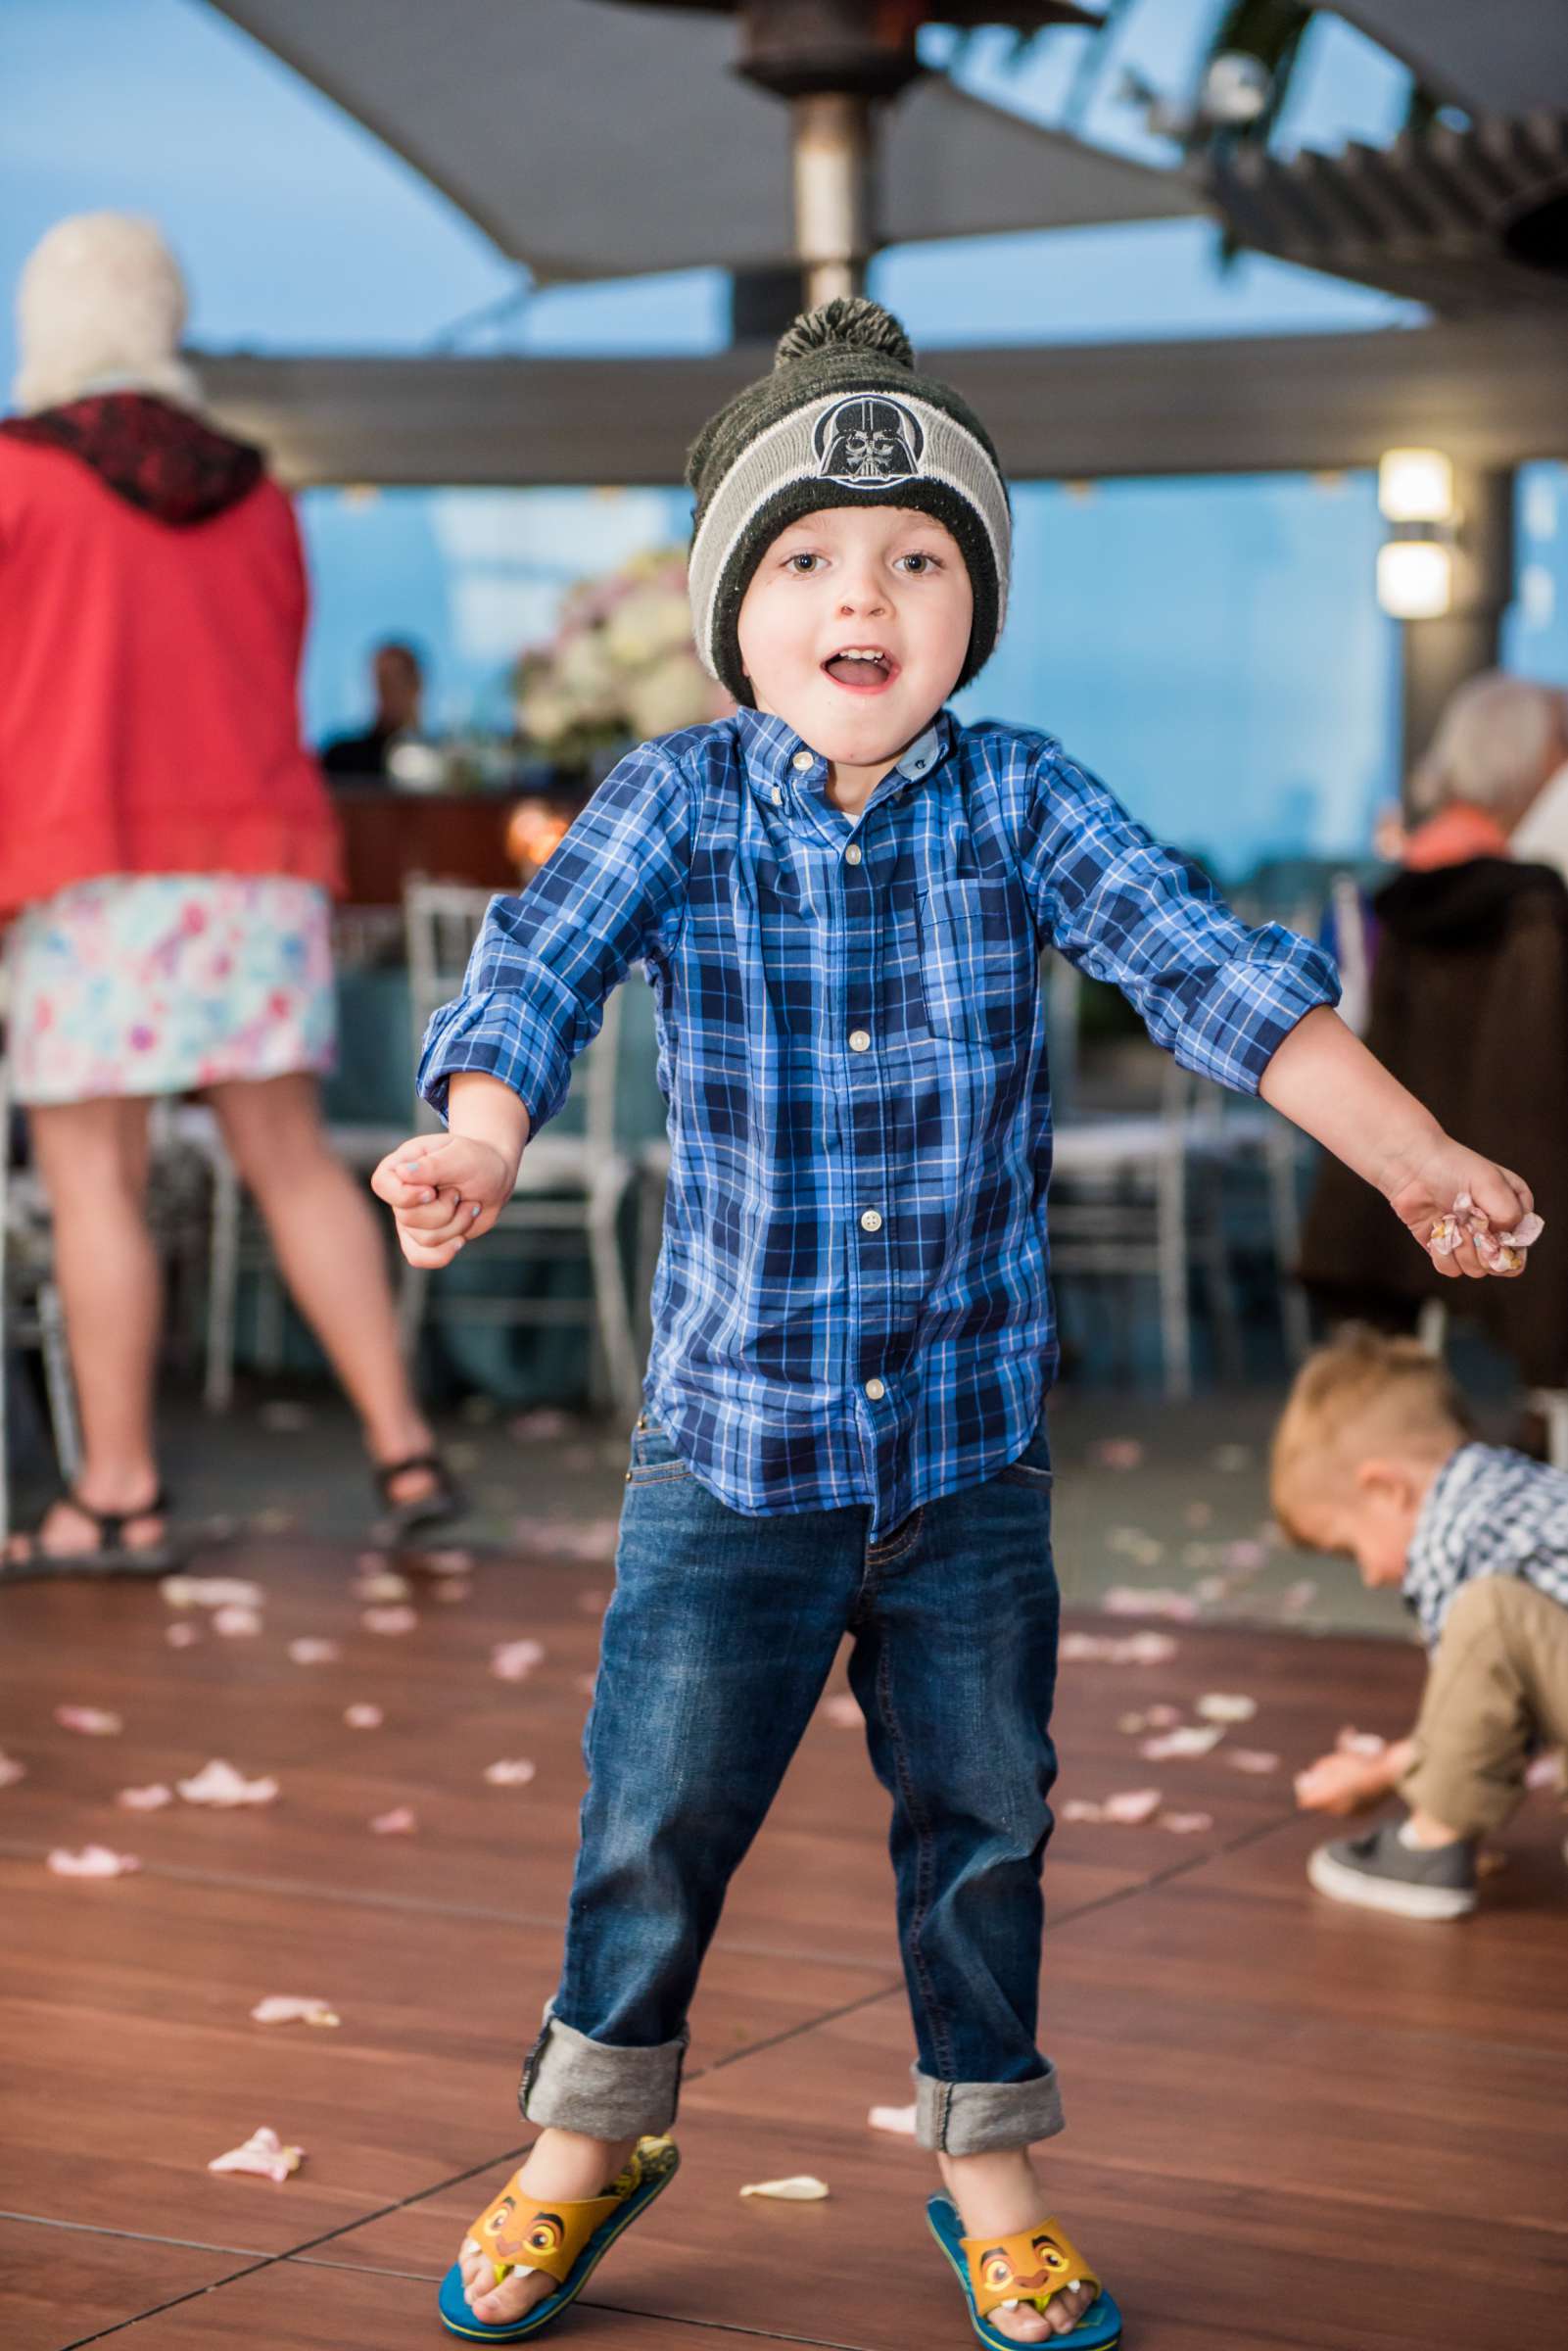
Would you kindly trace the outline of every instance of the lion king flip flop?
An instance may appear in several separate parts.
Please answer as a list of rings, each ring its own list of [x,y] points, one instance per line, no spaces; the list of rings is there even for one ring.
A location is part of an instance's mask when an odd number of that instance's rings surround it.
[[[669,2183],[679,2166],[679,2152],[668,2137],[642,2136],[625,2167],[601,2196],[589,2199],[541,2203],[524,2194],[516,2174],[468,2231],[492,2261],[498,2285],[516,2268],[540,2269],[556,2280],[556,2287],[515,2321],[490,2325],[475,2317],[465,2295],[460,2263],[453,2265],[441,2284],[439,2310],[443,2325],[452,2333],[471,2340],[517,2341],[540,2330],[576,2299],[610,2244]]]
[[[1110,2351],[1121,2342],[1121,2319],[1118,2307],[1054,2218],[1047,2218],[1032,2229],[1006,2236],[968,2238],[962,2234],[962,2221],[951,2199],[935,2194],[927,2205],[929,2228],[963,2286],[975,2334],[994,2351],[1017,2351],[1016,2341],[990,2323],[989,2314],[1005,2302],[1027,2301],[1043,2314],[1054,2296],[1078,2283],[1095,2286],[1097,2297],[1075,2328],[1047,2338],[1052,2351]]]

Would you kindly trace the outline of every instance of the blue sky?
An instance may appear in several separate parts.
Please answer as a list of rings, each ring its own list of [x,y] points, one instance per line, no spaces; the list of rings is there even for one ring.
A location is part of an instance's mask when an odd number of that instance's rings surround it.
[[[193,281],[193,340],[213,349],[406,351],[428,348],[471,314],[522,294],[500,328],[469,346],[533,351],[701,351],[725,340],[725,284],[717,272],[535,292],[444,197],[200,0],[5,0],[0,10],[0,82],[8,96],[0,162],[0,279],[10,286],[34,239],[63,213],[110,205],[154,215],[170,234]],[[1117,483],[1083,495],[1053,485],[1020,485],[1015,614],[999,655],[959,706],[1051,727],[1097,766],[1145,820],[1238,871],[1269,848],[1354,849],[1394,779],[1395,640],[1370,592],[1377,525],[1369,482],[1288,478],[1204,483]],[[519,492],[312,496],[304,503],[317,594],[306,707],[317,732],[356,716],[364,647],[386,629],[417,634],[434,656],[437,712],[450,722],[497,712],[506,658],[545,630],[564,583],[637,546],[686,536],[684,494]],[[1207,225],[1184,222],[894,250],[876,264],[872,290],[901,312],[918,343],[1073,340],[1382,327],[1410,314],[1385,298],[1258,260],[1221,272]],[[1286,140],[1386,139],[1403,107],[1404,75],[1355,34],[1334,24],[1314,35]],[[1092,136],[1160,159],[1117,89],[1128,64],[1166,89],[1184,85],[1215,0],[1147,0],[1132,12],[1086,125]],[[971,87],[1042,120],[1056,120],[1072,63],[1070,41],[1051,42],[1025,72],[1003,72],[1000,36],[987,36],[965,68]],[[1560,536],[1534,543],[1537,621],[1516,634],[1523,666],[1564,653]],[[14,366],[10,314],[0,324],[0,368]],[[1557,497],[1551,468],[1536,520]]]

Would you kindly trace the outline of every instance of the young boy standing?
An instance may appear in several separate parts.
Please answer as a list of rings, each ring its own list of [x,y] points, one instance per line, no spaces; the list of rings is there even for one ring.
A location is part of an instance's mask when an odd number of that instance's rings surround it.
[[[1272,1474],[1276,1513],[1296,1540],[1320,1549],[1348,1551],[1368,1587],[1399,1587],[1432,1655],[1415,1731],[1372,1755],[1341,1751],[1318,1759],[1297,1782],[1303,1807],[1351,1814],[1398,1790],[1409,1806],[1405,1818],[1316,1848],[1307,1866],[1312,1885],[1331,1897],[1428,1921],[1458,1918],[1477,1905],[1477,1844],[1505,1821],[1523,1796],[1533,1745],[1568,1745],[1568,1476],[1511,1450],[1470,1442],[1465,1405],[1445,1369],[1415,1342],[1362,1331],[1318,1352],[1299,1373],[1276,1435]]]
[[[1011,506],[990,436],[956,391],[917,372],[901,327],[871,302],[832,302],[784,336],[773,372],[712,418],[690,453],[692,622],[700,654],[740,705],[733,718],[647,743],[625,757],[522,897],[496,901],[458,999],[432,1022],[419,1081],[451,1131],[408,1143],[376,1173],[411,1263],[436,1268],[495,1220],[529,1135],[556,1111],[609,991],[638,961],[654,985],[673,1157],[651,1351],[586,1751],[590,1773],[561,1979],[524,2070],[523,2113],[544,2127],[520,2173],[468,2237],[441,2305],[454,2332],[509,2340],[548,2321],[673,2167],[673,2122],[690,2000],[731,1875],[761,1825],[847,1631],[874,1766],[890,1794],[899,1937],[914,2023],[918,2134],[947,2184],[929,2215],[985,2341],[1117,2342],[1117,2306],[1046,2209],[1028,2148],[1063,2128],[1057,2074],[1035,2040],[1058,1614],[1044,1406],[1057,1360],[1045,1247],[1051,1127],[1038,965],[1045,943],[1127,991],[1158,1040],[1194,1070],[1270,1100],[1375,1181],[1420,1241],[1462,1189],[1508,1223],[1530,1204],[1517,1180],[1450,1141],[1336,1020],[1333,968],[1278,926],[1250,931],[1048,736],[997,722],[964,726],[945,705],[988,659],[1006,615]],[[1446,1265],[1482,1271],[1468,1242]]]

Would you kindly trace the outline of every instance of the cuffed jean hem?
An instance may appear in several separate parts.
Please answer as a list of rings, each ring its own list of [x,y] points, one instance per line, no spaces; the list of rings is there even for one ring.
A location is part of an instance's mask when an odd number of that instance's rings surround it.
[[[918,2065],[910,2068],[916,2085],[916,2139],[921,2146],[959,2157],[1021,2147],[1056,2135],[1066,2128],[1057,2070],[1048,2064],[1046,2074],[1022,2083],[945,2083],[923,2074]]]
[[[607,2140],[669,2131],[677,2113],[682,2067],[689,2036],[685,2026],[676,2039],[652,2046],[625,2047],[595,2041],[557,2019],[547,2004],[542,2031],[526,2060],[518,2100],[525,2120]]]

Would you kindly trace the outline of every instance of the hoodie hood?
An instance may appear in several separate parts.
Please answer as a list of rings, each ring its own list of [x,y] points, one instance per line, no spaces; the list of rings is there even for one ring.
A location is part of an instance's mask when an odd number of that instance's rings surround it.
[[[91,468],[114,494],[165,525],[182,529],[213,519],[247,497],[262,477],[265,463],[259,449],[221,434],[200,418],[163,399],[137,391],[115,391],[85,397],[33,414],[0,419],[0,432],[12,439],[64,451]]]
[[[1541,895],[1564,897],[1564,884],[1555,872],[1544,866],[1518,863],[1507,857],[1481,856],[1432,870],[1403,872],[1375,894],[1372,907],[1385,934],[1420,945],[1478,949],[1497,940],[1522,899]]]

